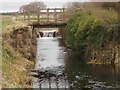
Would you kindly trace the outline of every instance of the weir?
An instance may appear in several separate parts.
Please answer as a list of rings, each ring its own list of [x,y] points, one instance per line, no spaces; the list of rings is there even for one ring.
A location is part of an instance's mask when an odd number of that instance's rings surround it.
[[[55,37],[59,36],[59,34],[58,30],[46,30],[48,31],[44,30],[46,31],[38,31],[37,34],[37,38],[42,37],[40,38],[45,37]]]

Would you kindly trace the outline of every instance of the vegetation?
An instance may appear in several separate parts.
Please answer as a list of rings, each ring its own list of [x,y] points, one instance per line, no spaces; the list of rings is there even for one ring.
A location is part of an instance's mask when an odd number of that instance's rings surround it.
[[[2,23],[0,24],[2,27],[3,34],[2,32],[3,41],[0,37],[0,39],[2,46],[2,50],[0,50],[2,53],[2,72],[3,70],[2,75],[3,73],[2,79],[2,83],[1,82],[0,85],[2,84],[2,86],[2,87],[7,88],[31,88],[31,79],[28,75],[28,71],[31,69],[34,64],[34,62],[29,60],[28,59],[25,55],[18,50],[16,51],[14,47],[11,42],[20,41],[18,40],[22,38],[23,37],[16,38],[12,37],[16,35],[13,35],[13,33],[14,30],[19,30],[19,28],[24,27],[27,25],[23,22],[17,21],[15,21],[15,17],[12,15],[6,14],[2,15]],[[43,4],[45,3],[39,2],[33,2],[27,5],[25,5],[20,8],[21,12],[25,12],[24,11],[27,13],[29,12],[29,13],[34,11],[36,12],[35,8],[36,10],[47,7]],[[28,48],[25,48],[25,47],[20,50],[26,52]],[[31,7],[29,8],[24,8],[26,7]],[[30,36],[29,35],[27,36],[26,34],[26,37]],[[27,53],[23,53],[26,54],[27,56]],[[24,38],[25,36],[23,34]],[[24,40],[25,42],[26,38]]]
[[[101,36],[102,33],[103,28],[104,30],[104,26],[102,25],[102,21],[98,19],[94,19],[91,15],[90,12],[86,11],[81,11],[81,12],[75,15],[68,21],[67,30],[67,42],[71,47],[74,51],[79,51],[83,50],[84,47],[84,50],[86,46],[87,47],[90,43],[94,45],[96,46],[98,45],[93,44],[94,43],[94,39],[95,39],[98,38],[96,39],[98,40],[99,36]],[[101,31],[101,32],[101,33],[98,37],[98,32],[99,32]],[[96,36],[95,35],[96,38],[94,38],[93,34],[94,36],[94,34],[97,35],[97,37]],[[98,44],[100,41],[95,41],[97,42],[95,43]],[[101,29],[102,29],[102,30],[99,30]]]
[[[68,10],[68,11],[72,8],[74,9],[69,12],[66,11],[68,14],[72,12],[73,13],[77,12],[76,14],[72,16],[70,15],[71,17],[68,22],[66,29],[66,44],[75,52],[82,53],[86,56],[92,56],[92,53],[97,51],[98,52],[104,51],[108,49],[109,49],[110,44],[112,46],[110,49],[112,48],[113,52],[119,53],[116,50],[120,45],[120,26],[118,25],[117,18],[116,8],[109,8],[108,9],[109,5],[103,4],[98,8],[96,7],[97,3],[94,7],[93,3],[92,5],[96,11],[91,9],[87,3],[87,7],[83,10],[84,7],[81,7],[81,4],[77,3],[75,3],[69,7]],[[3,58],[2,56],[3,63],[2,61],[3,66],[2,64],[3,73],[2,71],[3,77],[3,87],[30,87],[29,83],[30,81],[29,77],[27,75],[27,71],[29,67],[29,66],[33,65],[33,62],[30,61],[23,57],[19,51],[15,51],[13,47],[11,46],[9,42],[11,41],[10,36],[12,30],[21,27],[25,26],[23,23],[19,22],[14,22],[14,20],[11,15],[6,15],[2,16],[2,22],[3,38],[3,42],[1,41],[1,37],[0,40],[1,44],[2,42],[3,48],[0,53],[2,52]],[[20,9],[21,12],[37,12],[38,8],[39,9],[47,7],[42,3],[35,2],[27,5],[22,6]],[[82,9],[81,11],[76,9],[76,8],[82,8]],[[105,8],[106,9],[101,9],[101,7]],[[31,18],[35,18],[34,16]],[[42,7],[39,6],[41,5]]]
[[[2,30],[6,30],[7,26],[11,25],[12,23],[12,15],[2,15]]]
[[[30,82],[31,79],[29,78],[27,74],[28,74],[28,70],[32,67],[33,64],[34,63],[25,58],[23,56],[20,52],[16,51],[15,50],[11,45],[11,43],[10,45],[11,40],[10,36],[12,31],[14,30],[12,29],[17,29],[21,27],[26,26],[24,24],[20,22],[16,22],[12,19],[12,15],[2,15],[2,26],[3,34],[2,32],[3,40],[1,41],[2,47],[2,51],[1,49],[2,55],[2,87],[7,88],[18,88],[22,87],[24,88],[31,87]]]
[[[113,9],[112,13],[114,14],[109,14],[111,13],[111,9],[105,10],[106,9],[100,10],[102,9],[96,9],[99,10],[101,12],[99,17],[99,13],[92,10],[83,10],[77,13],[70,18],[67,25],[66,30],[67,34],[66,37],[66,42],[69,47],[75,52],[82,53],[87,56],[90,56],[90,52],[91,54],[94,50],[100,53],[99,49],[100,50],[105,50],[109,48],[109,44],[112,44],[115,48],[115,44],[120,44],[120,26],[118,25],[117,16],[116,12]],[[102,17],[103,13],[106,18]],[[115,52],[117,51],[112,51]]]
[[[20,12],[29,13],[36,13],[41,9],[46,8],[46,4],[45,6],[44,2],[32,2],[26,5],[21,6],[20,8]]]
[[[31,87],[30,84],[30,78],[27,76],[29,67],[31,64],[32,66],[32,62],[31,62],[21,56],[19,52],[15,52],[13,48],[8,45],[3,45],[2,52],[3,57],[2,58],[2,73],[3,71],[2,76],[2,87],[5,88],[18,88],[25,87],[23,88]]]

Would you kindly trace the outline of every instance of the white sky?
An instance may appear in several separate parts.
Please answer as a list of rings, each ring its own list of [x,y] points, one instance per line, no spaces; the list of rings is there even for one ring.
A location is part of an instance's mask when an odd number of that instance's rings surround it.
[[[0,0],[0,4],[2,8],[0,8],[0,13],[1,12],[10,12],[17,11],[20,9],[18,8],[22,6],[22,5],[30,3],[30,2],[39,1],[46,2],[44,3],[48,6],[46,7],[63,7],[63,3],[64,4],[67,2],[75,2],[75,1],[79,2],[84,0]]]
[[[25,4],[27,4],[31,2],[37,1],[41,1],[46,2],[44,3],[48,6],[46,7],[63,7],[64,4],[68,2],[78,2],[91,1],[89,0],[0,0],[0,12],[10,12],[17,11],[20,9],[18,8]],[[118,0],[93,0],[96,1],[115,1],[113,2],[118,1],[120,0]]]

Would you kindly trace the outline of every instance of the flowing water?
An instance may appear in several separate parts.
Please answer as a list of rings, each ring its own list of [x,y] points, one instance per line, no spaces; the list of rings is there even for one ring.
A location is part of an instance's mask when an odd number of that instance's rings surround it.
[[[119,88],[120,88],[120,65],[97,65],[92,65],[86,64],[85,60],[83,60],[82,56],[77,56],[73,54],[69,53],[69,51],[65,46],[60,36],[54,37],[53,33],[59,31],[53,30],[49,31],[43,31],[43,37],[41,37],[37,38],[37,51],[35,69],[35,70],[31,71],[35,73],[33,75],[34,77],[33,84],[33,88],[50,88],[48,89],[54,88],[58,89],[59,88],[80,88],[78,89],[86,88],[96,90],[103,90],[107,88],[113,90],[112,87],[115,90]]]

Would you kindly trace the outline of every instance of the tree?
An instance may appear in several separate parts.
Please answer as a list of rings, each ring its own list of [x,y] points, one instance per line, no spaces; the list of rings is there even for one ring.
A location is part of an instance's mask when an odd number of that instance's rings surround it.
[[[20,12],[25,13],[36,13],[40,11],[42,9],[46,8],[46,4],[45,6],[44,2],[32,2],[26,5],[21,6],[19,10]]]
[[[81,2],[71,2],[64,4],[64,6],[65,8],[66,6],[64,14],[64,18],[68,19],[73,15],[83,9],[82,5],[84,4]],[[61,14],[59,17],[63,17]]]

